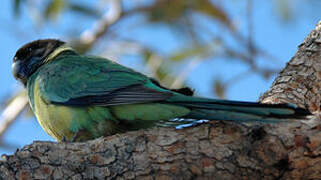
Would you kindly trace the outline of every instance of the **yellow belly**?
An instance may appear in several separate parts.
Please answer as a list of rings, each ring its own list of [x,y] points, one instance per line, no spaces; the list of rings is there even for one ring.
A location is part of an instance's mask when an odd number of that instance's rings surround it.
[[[34,112],[39,123],[46,132],[47,133],[54,138],[58,140],[60,140],[64,137],[68,139],[72,137],[73,133],[69,130],[70,124],[72,120],[72,112],[70,108],[65,106],[59,105],[50,105],[45,102],[44,101],[41,97],[38,90],[38,87],[35,87],[34,90]]]
[[[61,139],[69,140],[73,139],[76,133],[81,132],[80,137],[76,141],[82,141],[96,138],[102,136],[113,134],[115,130],[115,121],[113,121],[113,117],[109,111],[109,109],[105,107],[94,106],[82,107],[76,107],[53,104],[49,104],[42,99],[37,83],[35,83],[34,92],[34,108],[33,110],[39,123],[45,131],[47,133],[54,138],[59,141],[63,140]]]

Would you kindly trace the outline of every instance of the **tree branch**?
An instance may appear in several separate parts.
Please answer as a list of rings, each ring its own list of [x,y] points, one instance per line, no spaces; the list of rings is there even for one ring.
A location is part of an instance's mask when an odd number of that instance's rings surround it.
[[[122,11],[122,9],[121,0],[109,0],[108,3],[110,6],[108,11],[106,11],[106,12],[101,19],[96,22],[95,23],[92,28],[88,29],[81,34],[80,39],[81,43],[89,45],[91,45],[95,42],[102,36],[105,34],[108,29],[109,26],[113,24],[120,18]]]
[[[22,112],[27,106],[28,104],[28,100],[27,96],[25,92],[21,92],[17,95],[16,95],[6,107],[2,113],[0,117],[0,138],[2,141],[3,136],[10,126],[14,121]]]
[[[313,112],[320,111],[321,96],[320,91],[321,93],[321,20],[317,25],[315,29],[311,31],[311,32],[301,45],[300,44],[297,52],[293,58],[289,61],[284,69],[280,73],[273,83],[271,88],[260,98],[260,101],[264,103],[277,103],[288,102],[296,104],[304,108],[309,108]]]
[[[18,151],[14,155],[4,156],[4,160],[0,164],[0,179],[35,179],[54,178],[93,179],[187,179],[210,179],[214,178],[219,179],[321,179],[321,140],[320,125],[312,127],[302,121],[294,121],[290,123],[266,124],[262,126],[238,124],[230,122],[213,122],[199,126],[177,130],[170,128],[157,128],[125,133],[80,143],[35,142]],[[269,91],[262,96],[261,101],[270,103],[283,102],[291,102],[303,107],[312,107],[310,102],[320,103],[318,92],[320,87],[319,83],[320,75],[321,22],[316,29],[312,31],[299,48],[296,54],[277,78]]]

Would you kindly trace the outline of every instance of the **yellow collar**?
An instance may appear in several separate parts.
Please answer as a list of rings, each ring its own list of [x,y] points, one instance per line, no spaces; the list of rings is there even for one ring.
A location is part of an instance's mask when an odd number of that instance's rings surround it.
[[[73,50],[72,48],[66,45],[62,45],[62,46],[53,51],[44,61],[46,63],[50,61],[59,54],[64,51],[69,50]]]

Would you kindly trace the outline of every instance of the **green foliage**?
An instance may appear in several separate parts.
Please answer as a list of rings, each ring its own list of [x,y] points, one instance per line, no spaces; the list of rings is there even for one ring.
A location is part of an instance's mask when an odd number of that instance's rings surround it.
[[[46,8],[44,14],[46,19],[47,18],[56,19],[58,16],[62,11],[65,6],[65,1],[63,0],[51,0],[53,1],[49,2]]]
[[[210,56],[213,52],[213,47],[207,44],[205,45],[199,45],[191,47],[183,48],[184,49],[179,49],[179,51],[173,53],[169,58],[170,60],[175,61],[181,61],[195,57],[200,57],[203,59],[204,59]]]
[[[199,13],[207,15],[213,19],[221,22],[225,24],[230,24],[229,19],[225,11],[223,11],[220,7],[208,0],[197,0],[199,1],[191,0],[157,0],[156,2],[147,8],[143,8],[142,11],[146,13],[149,19],[149,21],[154,22],[177,23],[177,21],[181,21],[183,18],[193,14],[194,13]]]

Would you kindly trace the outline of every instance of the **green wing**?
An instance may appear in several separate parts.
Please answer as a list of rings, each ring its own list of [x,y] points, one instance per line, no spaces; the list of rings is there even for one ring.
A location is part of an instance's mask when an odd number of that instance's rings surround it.
[[[104,106],[124,104],[143,103],[164,100],[170,97],[173,94],[168,90],[162,88],[153,83],[147,76],[103,58],[86,56],[72,55],[60,55],[48,64],[40,68],[37,79],[39,84],[39,88],[42,93],[45,100],[52,103],[78,106],[89,105],[97,105]]]

